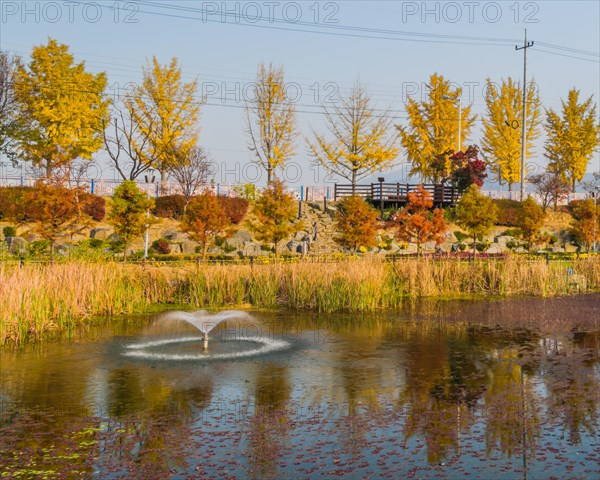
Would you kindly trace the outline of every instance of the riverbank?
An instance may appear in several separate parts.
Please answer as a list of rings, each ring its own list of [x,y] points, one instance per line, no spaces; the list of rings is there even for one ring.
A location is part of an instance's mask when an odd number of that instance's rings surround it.
[[[521,295],[549,297],[600,290],[600,258],[596,257],[567,261],[528,260],[509,257],[502,260],[478,259],[471,262],[455,260],[409,259],[391,263],[376,259],[352,260],[330,263],[303,263],[259,265],[215,265],[149,266],[144,269],[140,266],[115,263],[73,263],[50,265],[0,265],[0,344],[17,343],[44,338],[44,333],[67,329],[74,324],[83,323],[95,316],[140,312],[158,303],[188,304],[190,308],[218,308],[244,305],[263,308],[311,309],[321,312],[367,312],[396,307],[409,300],[422,297],[445,298],[488,296],[503,297]]]

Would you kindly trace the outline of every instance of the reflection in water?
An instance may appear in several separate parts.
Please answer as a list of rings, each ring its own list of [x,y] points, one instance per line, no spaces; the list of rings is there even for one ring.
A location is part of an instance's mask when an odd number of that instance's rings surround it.
[[[162,338],[145,318],[127,319],[96,330],[92,338],[2,352],[0,404],[0,465],[10,476],[35,476],[163,478],[173,474],[204,478],[311,478],[315,476],[461,478],[466,471],[488,478],[590,478],[596,474],[600,444],[595,433],[599,427],[599,368],[600,328],[598,324],[600,295],[569,299],[492,302],[429,302],[409,306],[407,311],[376,316],[310,316],[293,313],[259,313],[266,341],[289,343],[291,349],[227,361],[187,362],[128,358],[121,355],[128,345]],[[216,342],[221,334],[231,341],[236,335],[231,326],[213,332]]]

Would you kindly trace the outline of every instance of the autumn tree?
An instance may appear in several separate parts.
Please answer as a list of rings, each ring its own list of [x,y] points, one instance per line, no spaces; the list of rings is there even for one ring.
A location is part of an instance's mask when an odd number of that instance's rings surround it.
[[[378,222],[377,223],[378,212],[371,206],[360,196],[349,196],[342,199],[338,204],[338,213],[336,217],[335,227],[340,236],[334,240],[344,247],[355,251],[361,246],[367,248],[374,246],[376,242],[375,238]]]
[[[27,218],[35,223],[32,230],[50,243],[50,256],[53,260],[54,247],[58,238],[67,235],[73,235],[79,233],[92,223],[92,219],[85,212],[87,206],[92,198],[81,189],[70,189],[58,184],[53,184],[46,182],[38,181],[34,189],[28,192],[25,209]]]
[[[484,134],[482,141],[482,149],[499,183],[506,182],[511,190],[514,184],[521,181],[522,131],[521,127],[523,108],[523,91],[521,85],[510,78],[503,79],[501,85],[497,85],[488,78],[485,91],[486,113],[483,118]],[[532,81],[527,87],[526,96],[526,159],[532,157],[534,153],[533,147],[535,141],[540,135],[541,109],[541,102],[536,84]]]
[[[187,158],[177,162],[177,164],[171,167],[170,171],[181,189],[185,199],[184,212],[192,199],[202,186],[206,184],[213,165],[208,155],[202,147],[196,146],[188,150]]]
[[[585,174],[588,163],[598,147],[600,130],[600,124],[596,123],[596,106],[591,95],[587,100],[579,102],[579,90],[573,89],[568,92],[568,101],[562,101],[562,111],[560,115],[552,109],[546,110],[546,122],[544,126],[546,131],[547,137],[545,145],[545,155],[549,161],[549,170],[556,172],[569,181],[574,192],[576,183],[581,181]]]
[[[476,250],[476,242],[488,234],[493,226],[497,216],[497,208],[489,197],[482,195],[476,185],[471,185],[462,197],[456,207],[455,218],[457,225],[467,231],[473,239],[473,253],[475,256]]]
[[[111,207],[107,220],[113,227],[116,233],[124,243],[124,259],[126,258],[128,245],[135,239],[142,236],[151,220],[149,217],[149,213],[153,206],[153,202],[146,193],[141,190],[134,181],[126,180],[121,183],[115,190],[110,203]]]
[[[544,209],[530,196],[528,196],[521,204],[517,214],[516,226],[519,231],[519,236],[529,245],[529,249],[531,249],[534,243],[539,239],[540,231],[543,225],[545,217]]]
[[[600,229],[600,216],[598,213],[598,207],[595,203],[593,198],[588,198],[584,200],[573,202],[571,209],[571,213],[573,220],[571,227],[571,231],[578,243],[585,246],[589,252],[591,245],[595,243]]]
[[[278,256],[278,246],[280,242],[303,228],[302,222],[296,221],[297,217],[297,204],[293,197],[285,191],[283,183],[279,180],[275,179],[271,183],[261,194],[255,203],[253,210],[253,218],[250,219],[249,224],[257,239],[261,241],[270,242],[275,244],[275,252]]]
[[[230,225],[229,219],[222,207],[215,194],[211,191],[207,191],[193,198],[185,211],[181,224],[181,230],[187,233],[191,239],[202,245],[202,258],[205,262],[209,246],[214,244],[215,238],[220,235],[224,235]]]
[[[314,141],[308,141],[309,150],[314,157],[316,162],[325,168],[329,172],[347,179],[351,182],[353,195],[358,181],[374,172],[383,170],[390,166],[398,155],[397,136],[393,131],[392,120],[388,111],[379,111],[372,106],[372,102],[364,86],[357,83],[348,97],[340,99],[338,104],[331,109],[325,108],[325,118],[332,140],[327,140],[325,136],[318,134],[313,131]]]
[[[18,58],[10,55],[6,52],[0,50],[0,153],[3,153],[10,158],[15,158],[16,156],[14,137],[17,129],[17,103],[14,91],[14,86],[17,67],[19,61]]]
[[[464,151],[455,152],[449,151],[437,157],[432,166],[435,175],[441,183],[448,183],[457,189],[461,193],[467,189],[470,185],[474,184],[480,188],[483,184],[486,177],[487,179],[486,164],[479,158],[479,149],[477,145],[471,145]]]
[[[447,229],[447,225],[444,219],[444,210],[437,208],[432,211],[433,203],[431,196],[420,184],[417,190],[408,194],[408,203],[404,208],[397,211],[389,220],[388,224],[394,231],[397,238],[407,242],[415,243],[417,247],[417,252],[420,256],[422,244],[429,241],[435,241],[436,245],[440,245],[444,239],[444,234]]]
[[[181,69],[175,57],[168,65],[161,65],[154,56],[152,62],[143,68],[143,83],[135,88],[131,97],[126,98],[126,106],[131,113],[141,139],[147,139],[149,145],[145,148],[134,138],[134,148],[139,151],[146,151],[145,155],[146,161],[151,162],[160,174],[162,185],[166,179],[167,172],[187,155],[197,142],[197,123],[199,111],[199,103],[194,97],[197,86],[197,81],[187,83],[183,82]]]
[[[452,89],[450,82],[440,75],[434,73],[430,78],[428,100],[419,102],[410,97],[405,108],[409,118],[408,126],[397,126],[400,133],[402,144],[406,151],[408,160],[412,165],[410,175],[421,175],[423,179],[429,180],[436,183],[440,182],[439,171],[434,169],[433,165],[437,158],[449,151],[458,151],[458,123],[461,116],[461,138],[464,142],[469,136],[475,117],[471,112],[471,106],[462,105],[451,99],[460,99],[462,94],[462,88]]]
[[[267,67],[262,63],[258,69],[254,90],[254,97],[246,102],[246,119],[247,131],[250,139],[249,148],[255,155],[257,164],[266,170],[268,184],[274,179],[274,173],[275,169],[284,165],[286,161],[294,155],[295,147],[294,143],[297,135],[295,109],[294,104],[288,99],[285,86],[283,68],[276,68],[272,64]]]
[[[104,72],[96,75],[86,72],[84,63],[75,64],[67,46],[50,39],[47,45],[33,47],[31,63],[26,67],[19,64],[15,76],[14,93],[19,105],[17,116],[17,149],[24,160],[31,162],[35,168],[43,168],[46,177],[50,177],[55,169],[70,163],[77,158],[90,160],[95,152],[101,148],[103,123],[107,117],[109,101],[103,96],[107,81]]]
[[[567,197],[570,191],[570,184],[556,172],[545,172],[529,176],[528,181],[533,187],[542,200],[542,207],[544,211],[552,204],[556,210],[558,202]]]

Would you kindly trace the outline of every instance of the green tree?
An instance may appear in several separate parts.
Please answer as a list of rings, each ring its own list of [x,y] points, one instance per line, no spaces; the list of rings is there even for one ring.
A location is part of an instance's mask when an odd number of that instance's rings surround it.
[[[485,98],[487,111],[483,119],[484,135],[482,142],[482,149],[490,164],[492,171],[496,173],[499,183],[507,182],[511,191],[514,184],[520,182],[521,146],[521,135],[522,131],[519,127],[522,120],[522,99],[523,91],[519,84],[509,77],[498,87],[491,80],[487,79]],[[526,159],[532,157],[534,141],[539,137],[540,131],[541,101],[537,92],[536,84],[532,81],[527,88],[526,97]]]
[[[321,165],[329,172],[347,179],[351,182],[353,195],[357,183],[360,179],[389,167],[398,156],[397,135],[393,135],[392,120],[388,111],[378,111],[372,105],[372,101],[363,85],[357,83],[348,97],[340,99],[339,106],[335,106],[332,111],[325,109],[325,117],[328,128],[333,139],[329,141],[324,136],[314,133],[314,142],[308,142],[309,149],[315,159],[316,163]]]
[[[545,215],[543,208],[529,195],[521,204],[517,214],[517,218],[516,227],[518,228],[520,237],[529,244],[529,249],[531,249],[535,241],[539,239],[540,231],[544,223]]]
[[[437,183],[441,180],[433,166],[437,158],[447,152],[458,150],[458,122],[461,115],[461,140],[465,142],[471,130],[475,117],[471,115],[471,105],[463,106],[451,99],[461,99],[462,89],[452,89],[450,82],[440,75],[434,73],[430,78],[429,100],[420,103],[409,97],[406,109],[409,119],[409,126],[396,126],[400,132],[402,144],[406,150],[408,161],[412,164],[411,175],[420,175],[424,178]]]
[[[371,247],[376,244],[375,237],[377,226],[378,212],[372,207],[362,198],[358,196],[350,196],[342,199],[338,204],[338,213],[335,224],[336,229],[340,236],[334,240],[344,247],[355,251],[361,246],[367,248]]]
[[[83,63],[75,64],[67,46],[50,39],[47,45],[33,47],[32,59],[27,68],[22,65],[18,66],[15,76],[14,93],[19,106],[17,117],[18,128],[16,134],[18,151],[25,160],[33,163],[34,167],[43,168],[47,177],[51,176],[56,169],[63,167],[69,167],[72,161],[78,158],[91,160],[93,154],[103,146],[102,130],[107,117],[109,101],[103,96],[107,81],[104,72],[96,75],[86,72]]]
[[[396,237],[404,241],[416,243],[417,248],[417,252],[420,256],[422,244],[429,241],[435,241],[437,246],[444,241],[444,234],[447,229],[447,225],[444,219],[444,209],[439,209],[431,210],[433,202],[429,193],[424,189],[421,184],[416,191],[408,194],[408,201],[407,205],[392,216],[388,224],[394,229]]]
[[[482,195],[476,185],[471,185],[464,194],[456,207],[455,218],[457,224],[462,228],[468,232],[473,239],[473,254],[476,255],[476,243],[478,239],[481,239],[488,234],[493,226],[497,216],[497,208],[489,197]]]
[[[215,238],[219,235],[224,235],[230,225],[229,219],[217,198],[211,190],[195,197],[190,202],[185,211],[181,224],[181,230],[187,233],[191,239],[202,245],[202,260],[206,261],[207,252],[209,247],[214,244]]]
[[[111,208],[107,219],[108,223],[112,225],[116,233],[122,240],[124,244],[124,259],[126,258],[128,245],[136,238],[139,238],[145,231],[150,222],[149,213],[153,206],[153,201],[147,194],[140,189],[134,181],[127,180],[122,182],[115,191],[111,200]]]
[[[255,203],[252,217],[249,221],[249,225],[258,240],[273,243],[275,244],[275,253],[278,257],[278,247],[280,242],[303,228],[303,223],[295,220],[297,219],[297,204],[293,197],[285,191],[283,183],[276,178],[261,194]]]
[[[576,183],[582,180],[586,172],[588,163],[598,147],[600,130],[600,124],[596,123],[596,106],[591,96],[579,104],[579,90],[573,89],[568,92],[568,101],[562,101],[562,115],[557,114],[552,108],[546,111],[547,117],[545,127],[547,138],[545,145],[545,155],[549,161],[549,170],[558,173],[570,182],[574,192]]]
[[[274,177],[274,170],[278,167],[282,167],[288,159],[293,156],[295,147],[294,143],[297,136],[295,110],[294,104],[288,98],[286,93],[283,68],[276,68],[272,65],[267,66],[260,64],[257,74],[254,91],[254,97],[246,106],[247,129],[250,139],[249,148],[255,154],[257,163],[267,171],[267,182],[271,183]]]

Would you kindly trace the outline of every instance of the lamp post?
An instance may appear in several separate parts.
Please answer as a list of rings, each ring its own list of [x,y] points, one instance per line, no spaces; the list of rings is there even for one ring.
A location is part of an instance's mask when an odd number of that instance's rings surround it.
[[[447,95],[442,95],[442,99],[451,100],[455,102],[458,101],[459,116],[458,121],[458,151],[461,151],[461,138],[462,130],[461,126],[462,122],[462,106],[461,97],[460,95],[456,97],[451,97]]]
[[[384,210],[383,191],[383,183],[386,179],[383,177],[378,177],[378,181],[380,186],[380,210],[381,218],[382,222],[384,218]]]

